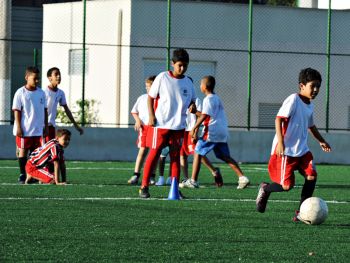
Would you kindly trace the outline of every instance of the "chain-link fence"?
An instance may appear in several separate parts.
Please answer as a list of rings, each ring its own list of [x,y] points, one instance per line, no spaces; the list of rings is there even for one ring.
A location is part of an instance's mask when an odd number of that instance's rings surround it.
[[[36,8],[12,8],[12,37],[0,39],[0,45],[11,44],[12,53],[11,95],[2,93],[10,101],[15,90],[23,84],[23,73],[26,65],[37,64],[42,70],[42,85],[47,85],[46,71],[55,65],[61,69],[62,77],[61,87],[65,92],[69,106],[85,125],[109,127],[126,127],[134,124],[130,111],[137,98],[145,92],[144,81],[147,77],[168,69],[171,50],[180,47],[187,49],[190,55],[190,63],[187,74],[193,78],[197,94],[200,98],[199,81],[205,75],[215,75],[217,82],[216,92],[223,100],[230,127],[248,129],[273,129],[275,116],[283,100],[292,93],[298,92],[298,74],[302,68],[313,67],[321,72],[323,79],[321,90],[315,101],[315,121],[320,130],[350,130],[350,93],[348,88],[350,77],[347,71],[350,65],[350,37],[347,22],[350,11],[298,8],[297,1],[283,1],[290,6],[272,6],[263,1],[236,1],[241,3],[229,3],[234,1],[118,0],[96,0],[44,5],[34,22],[30,14],[34,16]],[[11,122],[10,110],[6,107],[7,117],[2,122]],[[83,115],[80,106],[82,99],[92,103],[85,104]],[[28,21],[18,19],[24,12]],[[38,32],[41,28],[42,40]]]

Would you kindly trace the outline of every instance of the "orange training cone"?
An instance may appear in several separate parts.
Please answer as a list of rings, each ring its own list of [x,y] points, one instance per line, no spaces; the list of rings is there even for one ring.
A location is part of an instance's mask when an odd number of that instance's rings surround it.
[[[172,181],[169,194],[168,196],[168,200],[180,200],[180,196],[179,192],[178,183],[176,177],[174,177],[173,176]]]

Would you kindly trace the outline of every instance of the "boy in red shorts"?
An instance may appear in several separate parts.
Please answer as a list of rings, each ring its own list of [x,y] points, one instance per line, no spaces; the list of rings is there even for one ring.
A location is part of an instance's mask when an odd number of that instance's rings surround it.
[[[150,178],[157,164],[160,155],[163,148],[168,145],[169,147],[171,177],[179,182],[180,172],[180,151],[186,125],[186,111],[196,98],[194,87],[191,79],[184,75],[187,69],[189,62],[189,55],[185,49],[177,49],[173,51],[172,64],[174,70],[163,72],[157,75],[148,94],[149,125],[151,126],[147,133],[147,144],[150,148],[144,169],[142,184],[138,194],[142,198],[149,198],[149,184]]]
[[[31,178],[38,180],[43,183],[48,184],[52,183],[58,185],[62,185],[66,182],[59,182],[59,178],[61,173],[66,173],[66,169],[63,155],[64,153],[63,149],[69,145],[71,136],[71,132],[66,129],[59,129],[56,133],[56,138],[51,140],[45,144],[41,147],[37,148],[30,156],[28,161],[26,167],[27,178],[25,183],[27,184]]]
[[[302,69],[299,75],[299,93],[295,93],[289,96],[283,103],[277,115],[275,123],[276,129],[276,133],[273,141],[270,158],[268,166],[269,173],[272,183],[261,183],[256,201],[256,208],[258,212],[264,213],[266,208],[267,202],[269,197],[272,192],[279,192],[288,191],[293,188],[295,181],[294,171],[298,170],[305,179],[301,194],[299,208],[303,201],[312,196],[316,184],[317,174],[312,154],[309,149],[307,142],[308,130],[312,134],[319,143],[323,151],[330,152],[331,148],[330,146],[321,135],[314,123],[313,116],[313,104],[311,100],[315,99],[320,89],[322,78],[318,71],[311,68]],[[299,212],[298,209],[292,221],[299,221],[298,216]]]
[[[16,136],[16,143],[18,151],[18,158],[20,170],[19,183],[24,183],[26,180],[25,168],[27,160],[28,153],[34,150],[41,145],[41,139],[43,135],[43,129],[45,129],[45,133],[47,133],[47,119],[48,121],[47,105],[45,95],[41,88],[38,87],[39,81],[39,69],[35,67],[27,67],[26,69],[25,76],[26,84],[17,90],[14,96],[12,109],[14,112],[14,118],[15,118],[13,130],[13,135]]]

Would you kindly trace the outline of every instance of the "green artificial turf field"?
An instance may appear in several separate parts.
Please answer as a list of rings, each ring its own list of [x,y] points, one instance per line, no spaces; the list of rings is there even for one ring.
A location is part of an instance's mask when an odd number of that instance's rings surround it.
[[[350,262],[350,166],[318,165],[319,178],[314,195],[322,198],[328,202],[329,214],[327,221],[317,227],[290,221],[298,204],[301,189],[302,179],[298,174],[296,188],[287,193],[276,193],[271,195],[267,210],[263,215],[255,211],[255,201],[259,182],[268,181],[267,165],[241,164],[242,169],[251,180],[251,184],[246,190],[236,190],[236,176],[222,163],[217,164],[221,169],[224,180],[224,187],[216,188],[208,171],[203,166],[199,179],[202,188],[181,190],[188,199],[177,201],[168,201],[169,186],[150,188],[151,200],[138,199],[138,186],[130,186],[126,184],[133,171],[133,163],[117,162],[67,162],[69,185],[63,186],[47,185],[17,185],[18,166],[15,160],[1,160],[0,165],[0,262],[178,262]]]

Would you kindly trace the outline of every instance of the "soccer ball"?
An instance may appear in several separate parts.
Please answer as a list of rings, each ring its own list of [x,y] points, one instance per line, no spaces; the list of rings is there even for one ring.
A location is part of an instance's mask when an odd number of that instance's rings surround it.
[[[303,202],[300,208],[299,218],[305,223],[308,224],[314,225],[318,225],[324,222],[326,219],[328,215],[328,207],[326,203],[323,199],[316,197],[310,197]]]

